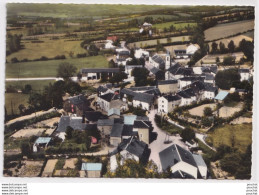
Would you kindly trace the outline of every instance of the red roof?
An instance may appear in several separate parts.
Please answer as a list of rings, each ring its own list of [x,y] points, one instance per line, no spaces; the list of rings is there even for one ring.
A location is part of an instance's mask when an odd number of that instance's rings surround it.
[[[111,36],[107,37],[107,40],[112,40],[113,42],[117,40],[119,38],[116,36]]]
[[[97,139],[95,137],[91,137],[91,140],[92,144],[97,144]]]

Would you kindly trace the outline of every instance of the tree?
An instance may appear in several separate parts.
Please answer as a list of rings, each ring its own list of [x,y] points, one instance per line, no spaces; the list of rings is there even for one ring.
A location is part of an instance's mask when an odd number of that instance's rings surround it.
[[[181,136],[184,142],[185,141],[190,141],[195,138],[195,133],[192,129],[188,128],[185,128],[185,129],[181,131]]]
[[[95,44],[90,44],[88,51],[89,55],[92,56],[97,56],[98,55],[99,49],[97,48]]]
[[[218,72],[215,77],[215,81],[217,86],[222,89],[226,89],[226,90],[231,88],[233,85],[233,83],[240,81],[240,76],[237,69],[226,69],[228,70],[218,71]]]
[[[108,64],[109,68],[115,68],[116,66],[116,65],[113,59],[112,58],[109,62],[109,66]]]
[[[82,92],[81,86],[77,83],[72,81],[69,81],[65,83],[64,88],[64,92],[68,93],[72,95],[78,94]]]
[[[204,118],[203,117],[201,121],[202,125],[204,125],[206,127],[210,127],[212,124],[212,122],[209,118],[205,117]]]
[[[135,85],[138,86],[145,86],[147,83],[147,78],[149,74],[149,71],[145,68],[134,68],[132,71],[132,76],[134,76]]]
[[[211,46],[212,47],[211,52],[212,54],[216,54],[218,50],[218,44],[215,42],[213,42]]]
[[[208,116],[212,116],[212,109],[209,107],[205,107],[203,111],[203,114],[206,118]]]
[[[31,92],[32,88],[30,84],[26,84],[24,88],[24,89],[23,93],[28,94]]]
[[[229,52],[233,53],[235,49],[235,45],[233,41],[234,40],[231,40],[228,45]]]
[[[26,107],[22,104],[21,103],[18,107],[19,110],[21,115],[25,112]]]
[[[21,148],[21,152],[23,156],[25,156],[29,157],[30,156],[32,151],[31,150],[30,144],[27,142],[26,143],[22,143]]]
[[[57,70],[57,77],[60,77],[64,79],[64,81],[66,81],[70,80],[71,77],[75,75],[77,68],[73,65],[69,63],[65,62],[64,62],[60,64]]]
[[[67,125],[66,132],[66,139],[72,139],[74,130],[72,127],[68,126]]]
[[[220,42],[219,45],[221,55],[222,54],[226,53],[227,51],[224,43]]]
[[[218,57],[216,57],[216,64],[220,63],[220,58]]]
[[[29,104],[36,110],[41,109],[43,104],[44,104],[43,100],[43,96],[41,94],[37,93],[34,93],[30,95],[29,100]]]
[[[127,74],[123,72],[118,72],[120,73],[116,73],[113,75],[114,76],[110,78],[109,81],[109,82],[113,83],[117,83],[121,82],[125,79],[127,79]]]
[[[223,63],[225,65],[234,65],[235,63],[235,58],[232,56],[226,56],[225,58],[224,56]]]

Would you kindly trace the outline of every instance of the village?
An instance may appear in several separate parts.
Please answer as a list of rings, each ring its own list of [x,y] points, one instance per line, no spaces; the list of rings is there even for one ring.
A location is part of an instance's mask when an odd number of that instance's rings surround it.
[[[243,155],[248,155],[251,148],[252,111],[253,85],[253,53],[243,52],[252,45],[250,37],[243,36],[241,42],[234,42],[229,37],[227,47],[214,41],[208,46],[196,36],[204,36],[198,31],[192,35],[192,39],[187,43],[183,40],[177,45],[165,46],[157,41],[155,50],[150,50],[147,46],[131,43],[118,35],[108,35],[105,40],[92,41],[86,49],[90,52],[106,50],[111,50],[113,55],[109,55],[109,67],[83,67],[77,72],[73,64],[60,64],[54,83],[49,85],[50,94],[46,94],[46,101],[40,96],[30,94],[30,103],[35,110],[31,113],[23,107],[19,108],[23,115],[5,121],[4,176],[23,177],[49,177],[112,178],[163,178],[186,179],[233,179],[249,177],[249,168],[245,166]],[[143,22],[138,29],[138,33],[152,38],[154,29],[152,22]],[[232,167],[240,164],[244,168],[239,172]],[[47,109],[38,109],[43,105],[49,105]]]

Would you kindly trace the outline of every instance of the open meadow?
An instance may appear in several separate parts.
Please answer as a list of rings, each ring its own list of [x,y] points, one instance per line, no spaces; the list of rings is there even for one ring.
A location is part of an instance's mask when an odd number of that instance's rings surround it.
[[[28,102],[29,94],[15,93],[5,93],[5,106],[8,115],[12,114],[12,111],[15,114],[20,114],[19,108],[18,108],[20,104],[23,104],[25,107],[29,105]]]
[[[5,86],[6,88],[11,87],[16,88],[14,89],[20,90],[24,89],[25,85],[31,85],[32,89],[32,91],[38,92],[44,90],[44,87],[49,85],[50,83],[52,84],[56,81],[52,80],[34,80],[33,82],[31,81],[7,81],[5,82]]]
[[[251,124],[246,124],[232,125],[228,124],[221,127],[217,128],[208,134],[207,142],[212,144],[215,147],[219,147],[220,145],[224,145],[232,147],[237,148],[239,152],[243,153],[245,152],[248,145],[252,143],[252,124],[250,123]]]
[[[246,32],[246,31],[254,29],[254,20],[243,20],[245,21],[234,22],[223,24],[219,24],[215,26],[204,31],[205,37],[205,41],[210,41],[217,40],[223,38],[240,33]]]
[[[59,64],[65,62],[73,64],[77,69],[77,73],[80,69],[85,68],[103,68],[108,67],[108,62],[104,56],[94,56],[82,58],[65,59],[61,60],[36,61],[29,62],[9,63],[6,64],[6,78],[26,78],[34,77],[32,78],[43,77],[56,77],[57,71]]]
[[[176,30],[179,30],[184,29],[184,28],[189,26],[191,28],[197,26],[197,23],[190,23],[186,22],[188,23],[171,22],[164,22],[166,23],[154,24],[152,27],[159,29],[169,28],[172,24],[174,26]]]

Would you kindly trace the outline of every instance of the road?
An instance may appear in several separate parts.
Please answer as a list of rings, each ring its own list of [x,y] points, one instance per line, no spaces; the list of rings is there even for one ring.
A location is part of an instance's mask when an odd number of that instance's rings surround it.
[[[182,147],[188,150],[188,148],[186,144],[181,141],[181,137],[179,136],[170,136],[168,140],[173,141],[169,144],[165,144],[164,142],[166,138],[166,134],[164,131],[157,127],[157,126],[154,120],[156,112],[155,110],[151,110],[149,114],[148,115],[149,119],[152,123],[153,127],[154,127],[153,132],[157,133],[157,138],[151,144],[150,142],[149,148],[151,149],[151,153],[149,159],[150,160],[152,160],[158,167],[158,169],[161,173],[162,169],[161,164],[159,156],[159,152],[160,152],[166,148],[174,144],[177,144]]]
[[[62,80],[62,78],[50,77],[40,77],[36,78],[6,78],[5,81],[28,81],[43,80]]]

